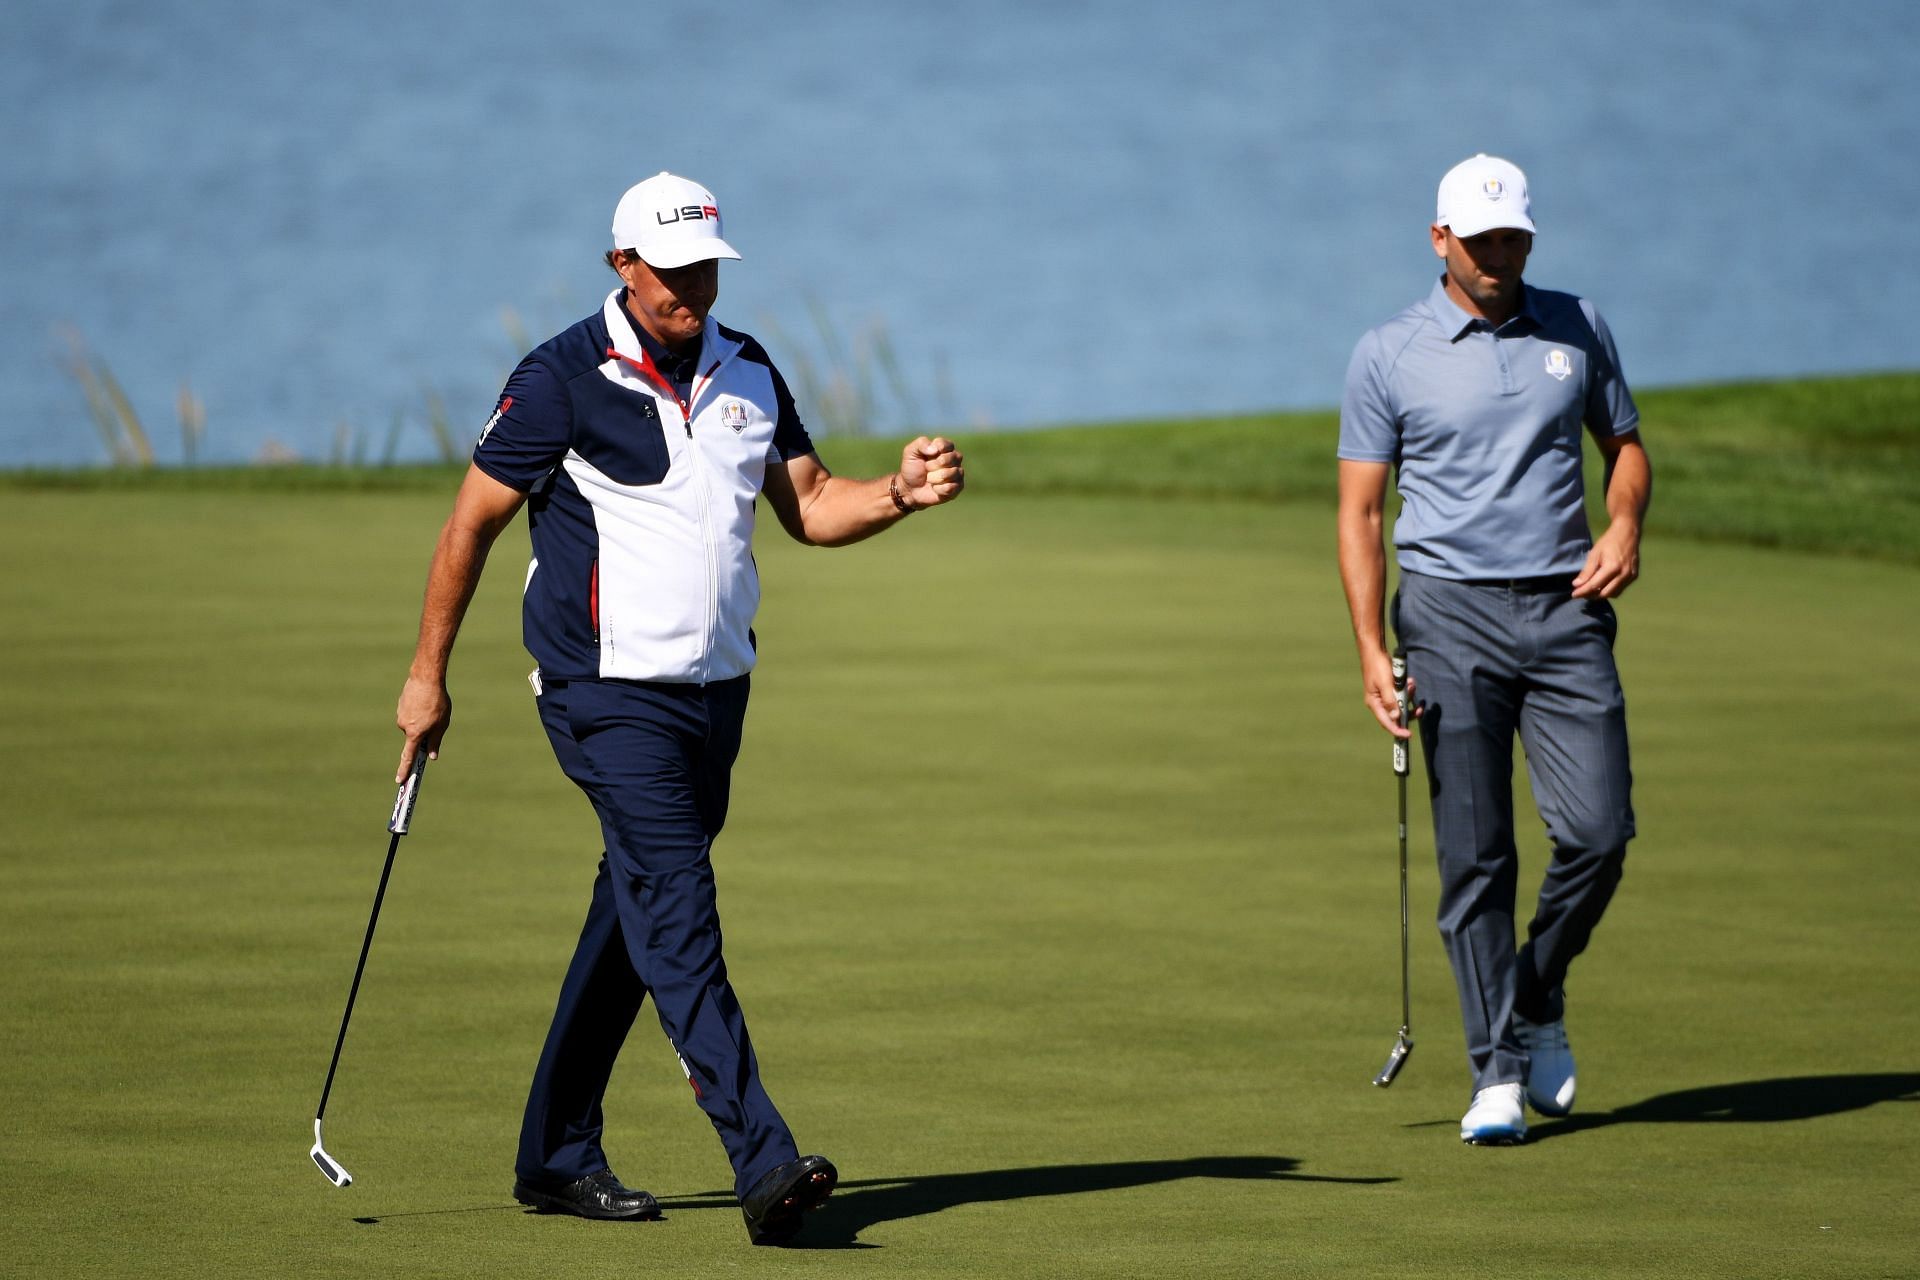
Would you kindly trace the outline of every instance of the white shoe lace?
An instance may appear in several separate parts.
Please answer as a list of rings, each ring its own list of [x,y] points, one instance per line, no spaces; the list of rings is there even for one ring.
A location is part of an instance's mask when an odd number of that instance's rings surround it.
[[[1463,1138],[1476,1134],[1510,1132],[1524,1135],[1525,1127],[1521,1085],[1516,1082],[1489,1086],[1476,1092],[1462,1123]]]
[[[1521,1096],[1522,1086],[1517,1081],[1487,1087],[1474,1092],[1469,1111],[1492,1106],[1518,1106]]]

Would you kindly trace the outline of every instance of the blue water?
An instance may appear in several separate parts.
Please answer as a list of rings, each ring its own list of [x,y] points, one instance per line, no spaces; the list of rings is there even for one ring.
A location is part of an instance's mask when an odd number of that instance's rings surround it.
[[[875,376],[878,426],[921,421],[962,428],[1333,404],[1357,333],[1426,291],[1434,268],[1425,230],[1439,173],[1476,149],[1505,154],[1530,170],[1540,228],[1529,278],[1596,298],[1637,385],[1919,365],[1920,209],[1920,8],[1904,3],[1534,4],[1477,9],[1409,3],[865,3],[595,4],[14,0],[0,63],[0,466],[99,462],[107,457],[61,358],[68,327],[113,369],[168,461],[181,454],[173,404],[183,382],[206,403],[205,459],[242,460],[276,449],[322,459],[354,440],[376,455],[397,428],[400,456],[430,457],[429,396],[464,438],[477,431],[520,347],[591,311],[613,279],[598,260],[620,190],[662,167],[692,175],[716,191],[743,262],[724,269],[720,318],[761,335],[788,372],[841,368],[821,330],[856,352],[882,332],[895,351],[904,397]]]

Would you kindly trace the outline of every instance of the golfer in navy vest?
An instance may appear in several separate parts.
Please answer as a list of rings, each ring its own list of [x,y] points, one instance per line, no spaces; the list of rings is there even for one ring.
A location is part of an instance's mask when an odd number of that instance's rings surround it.
[[[451,716],[445,668],[492,542],[525,504],[533,548],[522,611],[540,716],[561,767],[591,800],[606,842],[588,912],[529,1094],[516,1164],[515,1198],[538,1209],[598,1218],[658,1217],[655,1198],[618,1182],[602,1147],[602,1100],[616,1056],[647,995],[729,1157],[751,1241],[783,1243],[833,1187],[838,1173],[823,1156],[804,1156],[762,1085],[753,1047],[722,956],[711,849],[725,819],[756,652],[751,625],[760,595],[751,543],[761,499],[796,541],[832,547],[858,541],[958,495],[964,486],[961,455],[948,440],[920,438],[905,447],[897,473],[868,481],[833,476],[818,458],[784,381],[758,342],[711,319],[722,259],[740,257],[722,237],[719,203],[703,186],[664,172],[630,188],[616,206],[608,264],[622,280],[597,311],[528,354],[511,376],[481,436],[432,560],[415,657],[397,707],[403,776],[419,750],[436,756]]]
[[[1525,1139],[1525,1103],[1544,1115],[1565,1116],[1574,1104],[1575,1070],[1566,1030],[1564,980],[1613,895],[1634,829],[1624,700],[1612,653],[1617,621],[1611,604],[1635,579],[1652,475],[1612,337],[1594,306],[1577,296],[1530,287],[1522,278],[1535,232],[1525,174],[1505,160],[1478,154],[1443,177],[1430,241],[1445,270],[1428,296],[1361,337],[1346,376],[1339,444],[1339,562],[1359,655],[1365,702],[1384,730],[1403,739],[1383,618],[1386,571],[1381,528],[1390,477],[1404,501],[1392,533],[1400,575],[1392,627],[1405,653],[1428,774],[1440,877],[1439,926],[1456,977],[1475,1092],[1460,1129],[1466,1142],[1503,1145]],[[1553,850],[1525,942],[1515,947],[1517,861],[1511,788],[1514,733],[1524,742],[1534,796]],[[1606,529],[1592,538],[1583,505],[1582,428],[1605,459]]]

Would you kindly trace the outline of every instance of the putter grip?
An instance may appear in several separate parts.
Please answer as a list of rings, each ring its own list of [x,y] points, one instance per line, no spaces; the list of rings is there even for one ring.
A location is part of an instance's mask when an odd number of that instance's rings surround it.
[[[392,834],[403,835],[407,832],[428,757],[423,746],[417,752],[408,775],[399,788],[387,829]]]
[[[1396,654],[1392,657],[1392,676],[1397,699],[1399,723],[1404,727],[1408,723],[1407,668],[1404,656]],[[1393,743],[1393,770],[1396,775],[1403,777],[1409,775],[1409,756],[1407,739],[1394,738]]]

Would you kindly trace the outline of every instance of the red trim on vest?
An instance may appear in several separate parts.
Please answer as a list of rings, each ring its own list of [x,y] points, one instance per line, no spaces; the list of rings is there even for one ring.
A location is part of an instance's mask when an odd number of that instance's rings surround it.
[[[605,353],[611,358],[623,361],[632,366],[658,390],[667,396],[681,409],[684,421],[690,424],[691,415],[689,402],[681,398],[673,384],[660,371],[654,363],[650,354],[643,349],[641,358],[637,360],[609,346]]]

